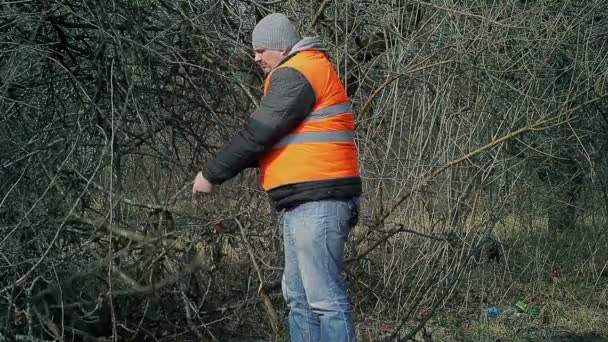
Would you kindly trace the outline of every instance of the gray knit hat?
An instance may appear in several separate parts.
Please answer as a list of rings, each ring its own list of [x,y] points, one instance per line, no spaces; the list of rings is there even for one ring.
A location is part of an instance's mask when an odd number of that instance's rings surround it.
[[[269,15],[268,15],[259,21],[252,32],[252,42],[254,50],[255,49],[289,50],[301,39],[294,25],[284,14],[278,13],[274,13]]]

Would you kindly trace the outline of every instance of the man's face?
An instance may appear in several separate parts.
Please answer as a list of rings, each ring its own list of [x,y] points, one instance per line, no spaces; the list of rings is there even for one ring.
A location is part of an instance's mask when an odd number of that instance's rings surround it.
[[[264,72],[267,74],[273,69],[287,56],[288,52],[287,50],[281,50],[259,49],[254,49],[254,61],[263,68]]]

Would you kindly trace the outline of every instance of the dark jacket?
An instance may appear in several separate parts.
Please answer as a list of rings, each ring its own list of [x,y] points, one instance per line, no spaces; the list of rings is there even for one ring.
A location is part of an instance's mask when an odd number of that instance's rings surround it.
[[[266,95],[262,97],[259,106],[250,117],[246,126],[239,131],[218,153],[208,164],[206,169],[202,170],[204,177],[213,184],[220,184],[236,175],[244,169],[256,165],[258,158],[277,141],[287,134],[304,120],[310,113],[316,101],[315,94],[311,85],[301,73],[292,68],[285,67],[276,70],[270,75],[269,85]],[[303,202],[333,198],[347,198],[361,195],[361,181],[360,177],[333,180],[315,181],[284,185],[273,189],[268,192],[277,209],[289,208]],[[303,38],[292,50],[283,63],[299,51],[312,49],[323,50],[320,46],[318,38]]]

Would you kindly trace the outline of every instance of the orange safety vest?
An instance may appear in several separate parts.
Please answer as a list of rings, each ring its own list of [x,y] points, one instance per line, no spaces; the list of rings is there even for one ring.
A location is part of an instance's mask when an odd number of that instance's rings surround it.
[[[354,141],[354,116],[344,88],[335,70],[322,51],[305,50],[299,52],[277,68],[290,67],[302,73],[312,86],[316,97],[316,101],[309,116],[299,125],[274,145],[272,149],[259,158],[260,174],[260,182],[263,189],[267,191],[283,185],[311,181],[336,179],[359,176],[356,147]],[[264,94],[266,94],[269,84],[270,74],[264,83]]]

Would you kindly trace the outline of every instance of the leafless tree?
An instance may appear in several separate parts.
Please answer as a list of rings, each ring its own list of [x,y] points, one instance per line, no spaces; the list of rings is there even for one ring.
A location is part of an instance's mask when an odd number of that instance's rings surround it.
[[[607,161],[608,104],[607,5],[604,1],[508,1],[504,2],[448,1],[224,1],[44,1],[9,2],[0,6],[0,177],[0,306],[4,335],[43,338],[110,336],[143,340],[150,337],[178,338],[195,335],[199,340],[222,341],[246,335],[264,341],[282,338],[284,308],[279,289],[282,263],[282,247],[276,214],[256,182],[256,170],[248,170],[225,185],[219,193],[193,199],[189,192],[191,178],[246,119],[260,99],[262,79],[252,60],[249,36],[255,22],[271,11],[283,11],[295,19],[302,34],[321,36],[355,106],[361,167],[365,188],[361,222],[354,230],[348,252],[347,273],[361,336],[376,315],[397,322],[387,331],[376,331],[370,340],[407,340],[421,330],[438,308],[450,302],[466,306],[467,278],[485,259],[502,260],[509,246],[499,233],[511,226],[539,225],[551,232],[570,230],[587,217],[605,217],[608,212]],[[501,262],[499,279],[508,278],[509,262]]]

